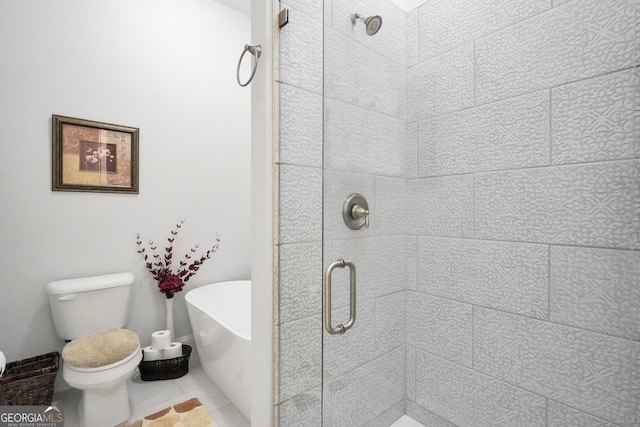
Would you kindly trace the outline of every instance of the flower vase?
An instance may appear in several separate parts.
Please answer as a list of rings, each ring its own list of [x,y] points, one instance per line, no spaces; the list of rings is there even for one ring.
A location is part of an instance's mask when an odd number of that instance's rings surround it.
[[[171,340],[175,339],[174,338],[174,330],[173,307],[173,298],[165,298],[166,316],[166,330],[170,331]]]

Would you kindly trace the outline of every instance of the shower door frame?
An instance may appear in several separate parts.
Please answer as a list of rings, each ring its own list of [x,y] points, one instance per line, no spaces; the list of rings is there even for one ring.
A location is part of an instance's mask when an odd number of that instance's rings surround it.
[[[274,332],[274,310],[272,304],[264,304],[265,301],[275,301],[278,294],[273,290],[277,283],[277,259],[273,256],[276,249],[274,242],[274,227],[277,222],[277,213],[274,208],[278,185],[274,173],[274,150],[276,140],[273,131],[275,125],[274,114],[275,109],[273,92],[274,78],[274,36],[273,14],[274,6],[273,1],[251,0],[251,44],[262,44],[262,54],[260,58],[260,65],[251,84],[251,207],[252,244],[251,263],[252,292],[251,323],[252,336],[251,367],[252,371],[251,424],[256,427],[272,427],[275,419],[274,403],[274,393],[277,367],[274,363],[274,348],[276,336]]]

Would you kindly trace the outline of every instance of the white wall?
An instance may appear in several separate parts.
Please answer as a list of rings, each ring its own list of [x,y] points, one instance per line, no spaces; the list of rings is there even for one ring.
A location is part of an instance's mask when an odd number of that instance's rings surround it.
[[[250,17],[209,0],[168,1],[164,0],[96,0],[89,2],[68,0],[0,2],[0,237],[0,347],[11,361],[63,348],[63,342],[56,336],[45,292],[49,280],[132,270],[137,275],[130,326],[148,345],[150,332],[164,327],[164,301],[136,251],[136,233],[162,242],[179,219],[187,220],[176,242],[177,256],[199,242],[203,249],[213,242],[217,231],[223,241],[219,251],[190,282],[186,290],[208,282],[250,277],[250,91],[239,87],[235,81],[235,63],[250,35]],[[51,192],[51,114],[58,114],[140,128],[140,195],[57,192]],[[182,292],[175,300],[176,336],[191,334]]]

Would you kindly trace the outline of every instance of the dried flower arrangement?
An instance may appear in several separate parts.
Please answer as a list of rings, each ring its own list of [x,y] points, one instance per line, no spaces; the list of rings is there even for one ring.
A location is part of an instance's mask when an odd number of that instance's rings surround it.
[[[179,268],[175,271],[172,270],[173,249],[173,243],[180,229],[185,222],[183,219],[171,232],[168,242],[168,246],[164,248],[164,256],[157,252],[158,247],[153,241],[149,241],[149,248],[153,253],[150,255],[146,253],[146,248],[142,247],[142,243],[139,233],[137,236],[138,253],[142,254],[147,268],[151,273],[156,281],[159,289],[168,299],[172,298],[177,293],[181,292],[187,281],[196,274],[200,267],[218,250],[220,242],[219,236],[216,236],[216,242],[206,253],[192,260],[200,245],[195,245],[185,255],[184,259],[179,262]]]

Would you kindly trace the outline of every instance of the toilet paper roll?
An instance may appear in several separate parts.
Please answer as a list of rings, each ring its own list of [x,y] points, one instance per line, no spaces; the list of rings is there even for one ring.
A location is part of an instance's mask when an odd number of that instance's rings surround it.
[[[166,359],[174,358],[182,356],[182,343],[178,342],[172,342],[169,346],[163,350],[163,358]]]
[[[163,358],[163,350],[152,348],[152,346],[148,346],[143,348],[143,360],[146,361],[151,361],[162,360]]]
[[[171,335],[169,330],[161,330],[152,333],[151,340],[151,347],[154,349],[162,350],[170,346],[171,342]]]

